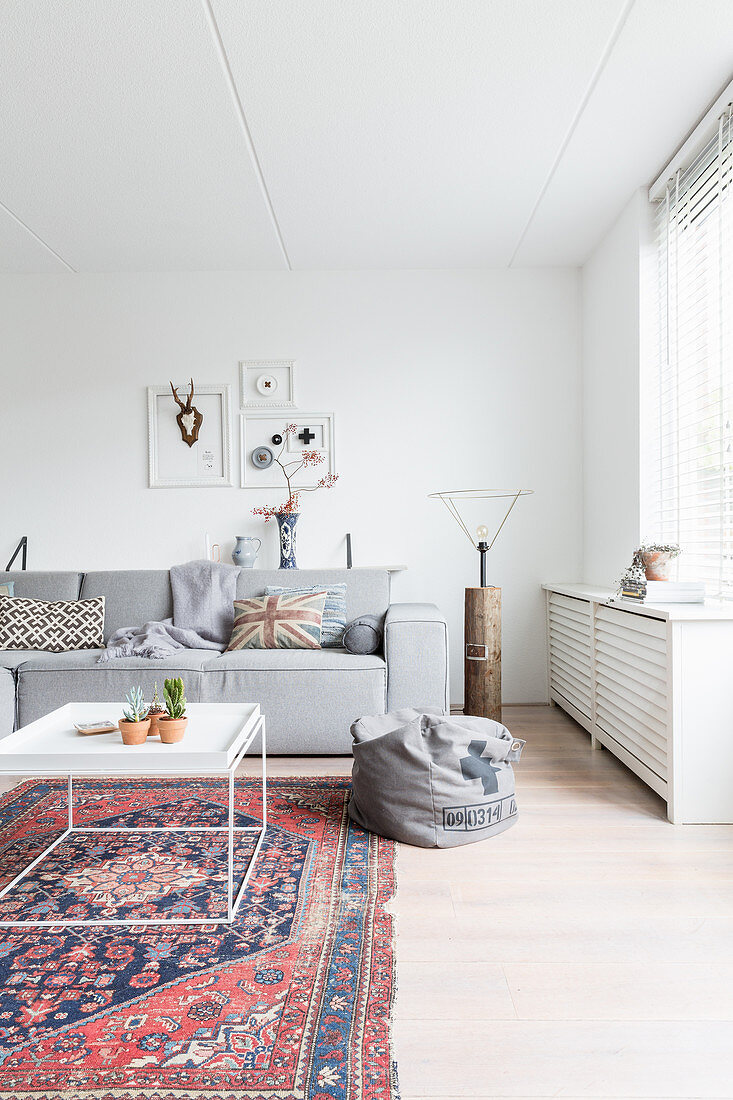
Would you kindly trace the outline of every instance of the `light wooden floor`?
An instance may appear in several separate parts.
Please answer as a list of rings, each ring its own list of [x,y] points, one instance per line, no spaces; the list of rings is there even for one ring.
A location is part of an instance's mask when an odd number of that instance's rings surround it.
[[[511,731],[529,742],[516,772],[520,819],[514,828],[494,839],[445,852],[401,847],[398,856],[398,963],[400,984],[396,1009],[396,1039],[402,1099],[600,1097],[612,1099],[733,1098],[733,826],[669,826],[662,802],[607,752],[591,752],[588,736],[559,710],[541,707],[507,708],[504,719]],[[270,758],[271,774],[347,774],[352,762],[344,757]]]
[[[662,801],[605,751],[591,752],[588,735],[556,708],[518,707],[505,710],[505,724],[528,743],[516,772],[520,818],[515,828],[492,840],[444,852],[400,847],[397,952],[400,984],[396,1010],[397,1051],[403,1100],[477,1098],[709,1098],[733,1098],[733,827],[668,825]],[[350,770],[348,759],[272,760],[272,771],[284,774],[335,774]]]

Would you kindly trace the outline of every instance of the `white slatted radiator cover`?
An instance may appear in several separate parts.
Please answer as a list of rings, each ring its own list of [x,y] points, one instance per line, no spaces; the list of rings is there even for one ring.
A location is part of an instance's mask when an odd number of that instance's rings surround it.
[[[592,745],[609,750],[667,802],[667,815],[673,823],[733,823],[733,602],[723,601],[683,605],[611,603],[614,591],[573,584],[546,586],[549,697],[590,733]]]

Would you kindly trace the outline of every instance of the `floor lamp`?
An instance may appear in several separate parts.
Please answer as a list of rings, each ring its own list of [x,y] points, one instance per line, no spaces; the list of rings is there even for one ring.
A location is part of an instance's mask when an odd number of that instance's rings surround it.
[[[501,721],[501,589],[487,585],[486,555],[491,549],[520,497],[531,494],[533,490],[460,489],[429,494],[430,499],[441,499],[466,536],[480,555],[480,587],[466,587],[465,592],[464,631],[464,713]],[[475,538],[470,532],[459,509],[465,501],[499,498],[509,503],[498,527],[489,541],[489,528],[482,524],[477,528]]]

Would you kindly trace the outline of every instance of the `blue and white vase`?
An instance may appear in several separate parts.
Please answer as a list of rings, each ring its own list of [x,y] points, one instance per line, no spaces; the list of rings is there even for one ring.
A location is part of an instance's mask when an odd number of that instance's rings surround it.
[[[296,527],[299,517],[299,513],[275,513],[279,528],[280,546],[280,569],[297,569],[295,554],[296,540]]]

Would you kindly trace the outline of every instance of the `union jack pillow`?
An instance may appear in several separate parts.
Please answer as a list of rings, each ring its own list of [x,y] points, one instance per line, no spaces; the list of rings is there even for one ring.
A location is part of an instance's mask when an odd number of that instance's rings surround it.
[[[234,624],[228,651],[243,649],[321,649],[321,635],[323,612],[327,595],[325,591],[292,594],[287,591],[280,594],[234,601]]]

